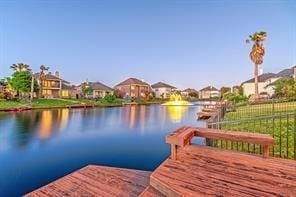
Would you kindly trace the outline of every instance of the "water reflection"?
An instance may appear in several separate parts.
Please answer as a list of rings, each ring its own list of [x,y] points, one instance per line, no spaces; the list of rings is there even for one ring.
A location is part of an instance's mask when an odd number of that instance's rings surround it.
[[[170,119],[174,122],[177,123],[181,122],[182,118],[186,112],[188,108],[187,106],[167,106],[167,107],[169,114]]]
[[[36,110],[17,113],[12,113],[0,114],[0,162],[1,166],[0,175],[0,196],[19,196],[56,179],[72,171],[89,164],[94,164],[120,167],[133,168],[144,170],[152,170],[162,162],[169,154],[170,148],[165,142],[165,135],[181,126],[186,125],[198,126],[201,123],[196,121],[196,113],[200,110],[198,106],[166,106],[152,105],[150,106],[130,106],[111,108],[75,109]]]

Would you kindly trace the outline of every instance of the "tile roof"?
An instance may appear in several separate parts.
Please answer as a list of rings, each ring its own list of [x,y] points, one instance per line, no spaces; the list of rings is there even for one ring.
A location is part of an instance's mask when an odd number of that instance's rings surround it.
[[[198,93],[198,91],[192,88],[189,88],[182,90],[185,91],[189,93],[194,93],[192,92]]]
[[[108,91],[112,91],[114,90],[110,87],[102,83],[98,82],[89,82],[88,85],[94,90],[103,90]]]
[[[294,71],[291,67],[290,69],[285,69],[281,71],[278,73],[277,74],[278,77],[288,78],[293,77]]]
[[[274,73],[265,73],[263,74],[258,76],[258,82],[263,82],[271,78],[275,78],[279,76],[278,75]],[[253,78],[251,79],[250,79],[242,83],[242,84],[247,83],[254,83],[254,78]]]
[[[199,91],[220,91],[218,89],[213,86],[208,86],[204,88]]]
[[[54,75],[50,73],[48,73],[44,75],[44,79],[51,80],[61,80],[65,83],[69,83],[69,84],[71,83],[67,81],[62,79],[61,78]],[[35,73],[34,76],[35,78],[39,78],[40,77],[40,73]]]
[[[64,84],[66,83],[62,83],[62,90],[75,90],[75,86]]]
[[[155,88],[167,88],[176,89],[176,87],[170,85],[162,82],[159,82],[154,84],[150,87]]]
[[[120,83],[115,86],[116,88],[116,86],[129,85],[133,85],[131,84],[138,85],[149,86],[149,84],[138,79],[134,78],[129,78]]]

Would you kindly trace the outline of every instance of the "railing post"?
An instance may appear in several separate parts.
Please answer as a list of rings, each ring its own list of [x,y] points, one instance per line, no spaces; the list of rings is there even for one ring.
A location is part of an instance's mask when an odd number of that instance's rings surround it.
[[[171,144],[171,158],[172,160],[176,160],[177,158],[177,145],[173,144]]]
[[[263,156],[264,158],[268,158],[269,156],[269,146],[268,145],[264,145],[263,148]]]

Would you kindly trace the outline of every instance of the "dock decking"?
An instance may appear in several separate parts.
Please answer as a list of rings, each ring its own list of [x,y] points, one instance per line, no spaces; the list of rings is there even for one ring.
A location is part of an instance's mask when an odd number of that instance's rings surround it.
[[[234,131],[225,131],[203,128],[187,127],[183,127],[166,136],[166,142],[171,144],[171,156],[167,159],[153,172],[141,171],[90,165],[62,178],[26,195],[28,196],[131,196],[152,197],[175,196],[296,196],[296,161],[269,157],[269,148],[275,144],[274,140],[270,135],[264,134],[249,133]],[[207,146],[203,146],[191,144],[191,139],[196,136],[203,137],[210,139],[219,139],[231,141],[247,142],[262,145],[263,149],[263,156],[215,148]]]
[[[265,158],[255,155],[224,150],[203,146],[191,145],[185,147],[179,151],[177,160],[168,159],[161,164],[152,174],[150,178],[150,184],[167,196],[253,196],[296,196],[296,162],[291,160],[287,160],[271,158]]]
[[[128,197],[139,196],[149,185],[149,177],[151,172],[118,168],[107,167],[101,166],[89,165],[85,167],[55,181],[32,192],[24,196],[27,197],[37,197],[45,196],[43,197],[64,196],[99,196],[110,197],[117,196]]]

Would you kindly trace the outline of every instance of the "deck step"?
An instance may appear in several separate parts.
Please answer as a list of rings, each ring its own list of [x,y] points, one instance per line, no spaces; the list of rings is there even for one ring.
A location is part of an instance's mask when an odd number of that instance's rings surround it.
[[[140,197],[165,197],[165,195],[164,195],[153,187],[152,186],[148,186],[139,196]]]

